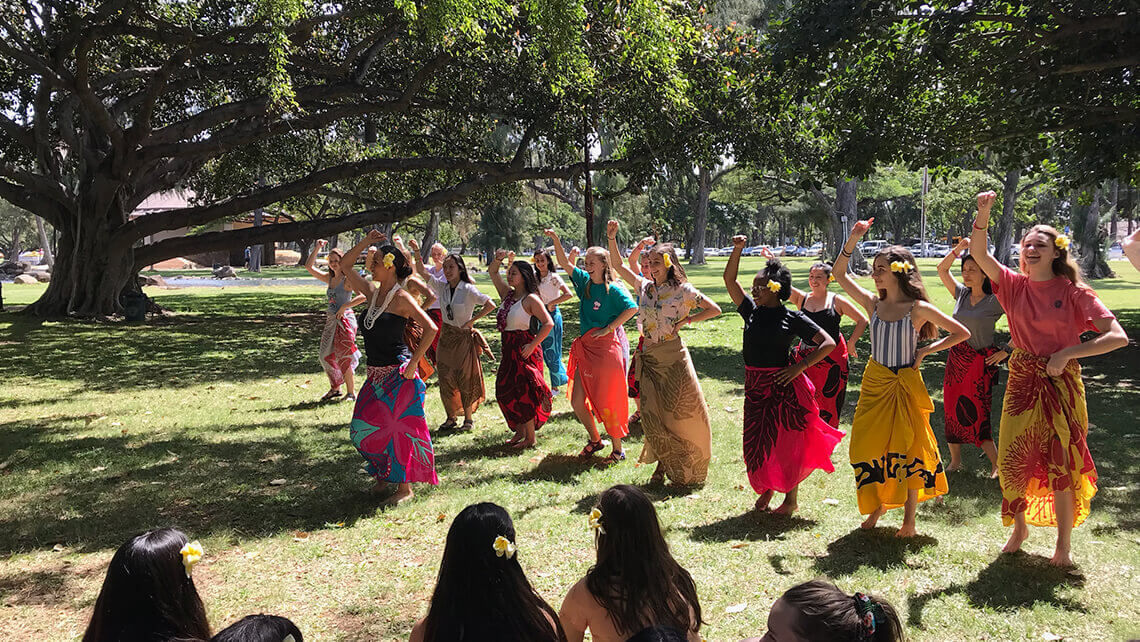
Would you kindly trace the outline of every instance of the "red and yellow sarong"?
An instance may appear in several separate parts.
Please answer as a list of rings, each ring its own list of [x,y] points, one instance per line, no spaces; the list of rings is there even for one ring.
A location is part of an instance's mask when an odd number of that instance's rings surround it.
[[[1027,524],[1042,526],[1057,526],[1054,502],[1055,491],[1073,490],[1075,502],[1074,526],[1080,525],[1090,513],[1091,500],[1097,490],[1097,472],[1087,444],[1088,418],[1080,365],[1072,359],[1059,377],[1051,377],[1045,372],[1048,359],[1016,348],[1009,362],[1009,378],[1004,399],[998,449],[999,478],[1003,496],[1001,512],[1004,526],[1013,524],[1015,514],[1024,512]]]
[[[607,433],[614,438],[625,438],[628,434],[629,409],[626,385],[626,351],[616,332],[600,337],[594,337],[591,331],[572,342],[567,368],[569,380],[567,387],[567,398],[572,399],[574,383],[577,376],[584,387],[587,404],[594,416],[604,424]]]
[[[946,477],[929,419],[934,408],[920,372],[912,367],[903,367],[896,373],[872,359],[865,368],[860,395],[853,418],[849,453],[856,479],[858,508],[862,514],[870,514],[881,505],[887,509],[904,506],[909,490],[917,490],[919,502],[945,494],[948,489]]]

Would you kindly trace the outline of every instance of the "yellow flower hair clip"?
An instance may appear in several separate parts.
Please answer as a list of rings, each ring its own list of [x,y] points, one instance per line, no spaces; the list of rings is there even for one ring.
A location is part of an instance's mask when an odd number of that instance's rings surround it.
[[[390,269],[394,268],[394,261],[395,257],[394,254],[389,252],[385,254],[384,258],[382,263],[385,268]]]
[[[193,567],[201,560],[204,555],[204,547],[196,540],[185,544],[180,551],[187,578],[191,577]]]
[[[1064,234],[1059,234],[1056,238],[1054,242],[1055,246],[1060,249],[1064,250],[1068,249],[1070,244],[1070,240],[1068,236]]]
[[[908,272],[914,268],[913,264],[908,261],[893,261],[890,265],[891,271],[894,272],[903,273]]]
[[[596,531],[600,534],[604,535],[605,531],[600,521],[602,517],[602,513],[599,508],[594,507],[591,512],[588,519],[588,524],[590,528]]]
[[[513,557],[517,549],[516,545],[506,538],[502,536],[497,536],[492,545],[497,557],[505,557],[509,559]]]
[[[782,286],[779,282],[769,279],[766,286],[771,292],[775,293],[779,293],[782,288]]]
[[[834,274],[829,274],[828,281],[830,283],[835,281],[835,277]]]
[[[670,255],[666,253],[663,253],[663,262],[666,269],[672,268],[673,264]]]

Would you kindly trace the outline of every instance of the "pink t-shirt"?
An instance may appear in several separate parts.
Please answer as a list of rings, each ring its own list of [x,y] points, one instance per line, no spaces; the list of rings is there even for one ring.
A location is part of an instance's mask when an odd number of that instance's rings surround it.
[[[1115,319],[1114,315],[1105,307],[1092,290],[1075,286],[1067,278],[1057,277],[1048,281],[1032,282],[1029,277],[1002,265],[1002,276],[1000,282],[993,282],[993,290],[1006,313],[1014,346],[1040,356],[1050,356],[1059,350],[1081,343],[1080,336],[1085,331],[1097,331],[1093,322],[1104,319]]]

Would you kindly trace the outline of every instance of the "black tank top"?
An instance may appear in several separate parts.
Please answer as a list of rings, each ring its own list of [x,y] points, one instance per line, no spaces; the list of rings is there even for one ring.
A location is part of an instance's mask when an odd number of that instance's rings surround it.
[[[404,332],[407,318],[385,312],[376,318],[371,328],[361,325],[361,330],[364,340],[367,366],[374,367],[399,365],[411,358],[411,352],[404,339]]]
[[[818,311],[811,311],[801,308],[802,312],[825,332],[835,341],[838,342],[841,335],[840,326],[842,315],[835,307],[834,303],[835,301],[834,295],[829,295],[828,299],[829,303],[827,307]]]

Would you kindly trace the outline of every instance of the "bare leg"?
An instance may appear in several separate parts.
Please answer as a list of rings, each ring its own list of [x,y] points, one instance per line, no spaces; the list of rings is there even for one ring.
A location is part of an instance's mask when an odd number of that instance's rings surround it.
[[[785,496],[783,503],[772,512],[783,515],[792,515],[798,508],[797,498],[798,496],[798,485],[792,488]]]
[[[519,425],[516,431],[515,437],[508,443],[509,446],[520,449],[533,447],[536,442],[534,424],[533,420],[523,424]]]
[[[956,472],[962,468],[961,453],[961,444],[953,443],[948,444],[951,455],[951,460],[947,468],[947,472]]]
[[[755,504],[755,509],[759,512],[767,511],[770,502],[774,494],[774,491],[769,489],[764,491],[756,501]]]
[[[600,440],[600,435],[596,426],[594,417],[587,406],[584,386],[581,383],[580,375],[576,373],[574,378],[571,404],[577,418],[587,430],[591,442],[596,442]]]
[[[881,503],[873,512],[869,514],[865,520],[861,524],[861,528],[866,529],[871,529],[875,527],[879,518],[884,514],[885,510],[884,506]]]
[[[346,386],[346,394],[349,395],[355,396],[354,373],[353,368],[346,366],[342,371],[343,378]]]
[[[1002,553],[1011,553],[1019,551],[1024,541],[1028,538],[1029,532],[1026,524],[1024,512],[1014,514],[1014,527],[1010,537],[1005,545],[1002,549]]]
[[[665,478],[665,474],[662,463],[659,461],[649,481],[650,484],[660,484],[664,482]]]
[[[1057,517],[1057,538],[1055,552],[1051,560],[1052,564],[1058,566],[1074,566],[1071,556],[1071,535],[1075,519],[1075,499],[1072,489],[1055,493],[1055,509]]]
[[[370,492],[374,494],[383,494],[387,489],[389,485],[387,481],[377,479],[373,487]]]
[[[620,453],[624,452],[622,444],[621,438],[615,437],[611,437],[612,445],[612,453]]]
[[[404,482],[398,484],[396,492],[386,501],[387,504],[396,505],[408,500],[414,496],[410,483]]]
[[[981,442],[981,447],[992,465],[990,477],[993,478],[997,478],[999,472],[997,460],[997,452],[993,440],[985,440]]]
[[[909,489],[904,507],[904,517],[903,524],[896,533],[896,537],[906,538],[907,537],[912,537],[916,535],[916,517],[918,489]]]

